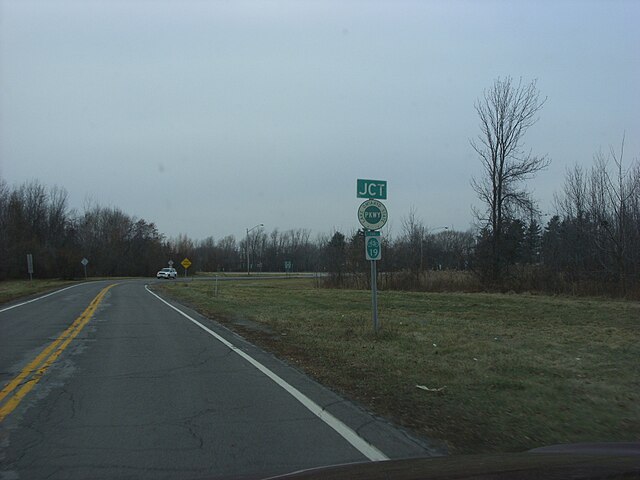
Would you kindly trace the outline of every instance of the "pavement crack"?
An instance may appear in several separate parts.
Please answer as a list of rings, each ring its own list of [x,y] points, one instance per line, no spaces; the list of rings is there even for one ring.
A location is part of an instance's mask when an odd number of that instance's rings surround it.
[[[201,435],[198,434],[195,429],[195,425],[189,424],[185,424],[184,426],[186,427],[188,431],[194,439],[198,442],[198,446],[197,449],[202,450],[204,445],[204,440]]]
[[[69,412],[69,416],[59,423],[62,423],[74,418],[75,418],[76,414],[76,402],[74,394],[63,385],[60,392],[55,399],[55,403],[61,400],[68,403]],[[48,417],[52,414],[51,409],[47,413]]]
[[[370,420],[360,425],[355,431],[360,437],[361,435],[361,430],[373,423],[375,423],[375,420],[373,419]]]
[[[329,403],[323,406],[322,409],[324,411],[328,411],[329,408],[335,405],[339,404],[344,403],[344,400],[336,400],[334,401]]]

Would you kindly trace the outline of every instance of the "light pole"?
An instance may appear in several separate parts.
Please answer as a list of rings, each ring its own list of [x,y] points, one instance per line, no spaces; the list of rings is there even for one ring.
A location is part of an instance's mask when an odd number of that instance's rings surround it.
[[[423,269],[423,253],[424,237],[423,239],[421,235],[420,250],[420,271],[424,270]],[[440,227],[436,227],[432,229],[426,229],[427,231],[427,235],[430,235],[437,230],[449,230],[449,226],[444,226]],[[424,229],[422,233],[424,236]]]
[[[247,228],[246,233],[246,246],[247,266],[247,274],[249,277],[250,273],[250,267],[249,246],[249,233],[255,229],[259,227],[265,226],[261,223],[251,228]]]

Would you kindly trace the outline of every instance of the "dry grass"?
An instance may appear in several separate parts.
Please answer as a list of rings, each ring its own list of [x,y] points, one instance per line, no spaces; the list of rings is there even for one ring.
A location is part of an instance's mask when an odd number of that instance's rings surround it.
[[[51,291],[64,286],[78,282],[55,279],[42,280],[34,279],[33,281],[25,280],[7,280],[0,282],[0,304],[31,295]]]
[[[367,291],[315,289],[311,280],[283,280],[275,281],[224,282],[217,298],[212,295],[212,285],[208,282],[162,285],[163,291],[198,308],[203,313],[222,322],[301,368],[328,386],[424,436],[445,442],[453,452],[488,452],[519,451],[547,444],[587,441],[627,441],[640,439],[640,380],[637,367],[640,356],[640,305],[636,302],[526,295],[395,292],[380,292],[379,302],[383,331],[376,336],[371,332],[370,297]],[[416,384],[443,391],[437,392],[416,388]]]

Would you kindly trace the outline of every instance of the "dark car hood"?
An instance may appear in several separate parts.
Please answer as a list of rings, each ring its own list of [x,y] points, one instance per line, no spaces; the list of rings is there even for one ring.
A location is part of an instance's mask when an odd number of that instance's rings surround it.
[[[386,479],[408,480],[475,479],[594,479],[598,478],[619,479],[640,478],[640,443],[590,443],[588,444],[572,444],[548,446],[521,453],[476,455],[467,455],[370,462],[317,468],[269,478],[272,480],[315,479],[335,480]]]

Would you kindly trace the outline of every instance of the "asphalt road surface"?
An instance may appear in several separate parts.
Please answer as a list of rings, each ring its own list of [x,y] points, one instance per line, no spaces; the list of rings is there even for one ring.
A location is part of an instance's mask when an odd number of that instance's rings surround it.
[[[144,281],[88,282],[24,304],[18,301],[0,307],[0,479],[101,478],[199,479],[204,478],[261,478],[314,467],[364,461],[423,456],[435,453],[424,443],[355,406],[221,326],[174,302],[167,302],[148,291]]]

